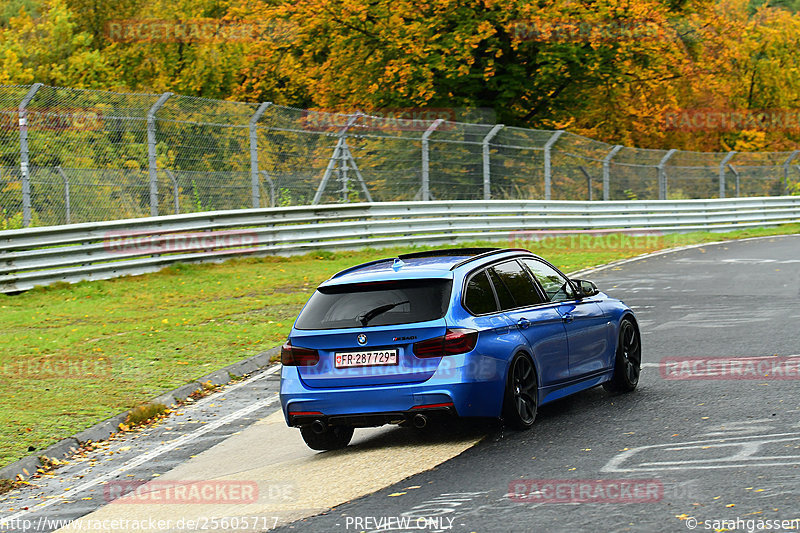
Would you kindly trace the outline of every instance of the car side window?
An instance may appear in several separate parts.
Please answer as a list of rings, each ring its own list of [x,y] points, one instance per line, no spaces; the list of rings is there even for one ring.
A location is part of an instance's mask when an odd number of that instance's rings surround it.
[[[477,315],[495,312],[498,311],[497,304],[492,287],[485,271],[483,271],[472,276],[468,282],[465,293],[464,306],[471,312]]]
[[[522,261],[530,270],[543,289],[549,301],[554,302],[573,299],[576,297],[570,284],[566,278],[557,271],[545,263],[532,259],[522,259]]]
[[[511,294],[516,304],[514,307],[523,307],[536,305],[544,302],[529,275],[517,261],[513,260],[495,265],[492,268],[502,281]]]
[[[488,268],[487,271],[497,294],[500,304],[502,310],[512,309],[518,306],[517,305],[511,293],[497,273],[495,272],[493,268]]]

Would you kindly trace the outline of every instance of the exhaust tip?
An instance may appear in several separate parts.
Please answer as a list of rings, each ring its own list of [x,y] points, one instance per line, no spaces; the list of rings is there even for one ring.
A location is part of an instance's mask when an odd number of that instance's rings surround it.
[[[326,432],[327,430],[327,426],[319,419],[317,419],[313,421],[311,425],[312,431],[317,434],[322,434]]]
[[[421,429],[425,427],[427,425],[428,419],[425,415],[421,414],[416,414],[413,419],[413,424],[415,428]]]

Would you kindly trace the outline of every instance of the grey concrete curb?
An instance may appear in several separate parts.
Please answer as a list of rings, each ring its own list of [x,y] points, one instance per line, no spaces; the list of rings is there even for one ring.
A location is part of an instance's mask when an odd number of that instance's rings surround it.
[[[96,424],[70,437],[64,439],[42,450],[38,450],[27,456],[15,462],[0,469],[0,479],[15,479],[19,474],[27,478],[36,473],[38,468],[42,467],[41,457],[60,459],[73,454],[81,444],[90,441],[101,441],[106,439],[113,433],[119,431],[119,424],[125,421],[127,415],[126,411]],[[202,383],[210,382],[215,385],[225,385],[234,378],[246,375],[268,366],[270,358],[280,352],[280,347],[275,347],[244,360],[214,371],[196,380],[150,400],[150,403],[162,403],[168,406],[184,400],[191,394],[202,387]]]

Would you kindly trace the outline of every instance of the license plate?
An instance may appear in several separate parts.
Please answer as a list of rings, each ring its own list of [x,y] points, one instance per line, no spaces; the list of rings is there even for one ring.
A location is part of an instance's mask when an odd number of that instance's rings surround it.
[[[335,352],[335,368],[361,367],[368,366],[393,365],[398,364],[397,351],[395,348],[390,350],[380,350],[356,352]]]

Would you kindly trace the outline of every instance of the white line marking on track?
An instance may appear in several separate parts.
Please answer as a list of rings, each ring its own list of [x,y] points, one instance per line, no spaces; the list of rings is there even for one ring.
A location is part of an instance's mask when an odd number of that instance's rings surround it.
[[[800,433],[781,433],[777,434],[734,437],[665,444],[649,445],[633,448],[616,455],[606,465],[601,468],[601,472],[633,472],[667,470],[709,469],[732,468],[745,468],[753,465],[762,466],[789,466],[800,464],[800,456],[792,455],[774,455],[754,456],[764,445],[800,441]],[[726,457],[713,457],[705,459],[691,460],[684,456],[677,460],[645,461],[634,465],[633,458],[640,454],[676,451],[684,452],[704,450],[723,447],[739,447],[739,451],[733,453]],[[627,462],[629,466],[624,468]]]
[[[663,255],[681,251],[709,246],[713,246],[740,242],[787,237],[797,237],[797,234],[787,234],[785,235],[777,235],[720,241],[690,245],[662,250],[627,259],[612,262],[607,264],[576,271],[568,274],[570,277],[590,274],[622,265]]]
[[[777,357],[789,358],[800,357],[800,354],[790,354],[783,356],[772,355],[762,356],[685,356],[679,356],[688,358],[695,357],[699,360],[705,360],[711,358],[722,361],[736,361],[744,359],[748,360],[773,359]],[[646,362],[648,363],[641,363],[639,367],[646,368],[658,368],[662,366],[662,363]]]

